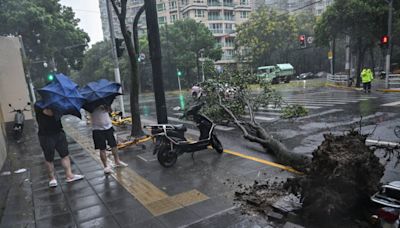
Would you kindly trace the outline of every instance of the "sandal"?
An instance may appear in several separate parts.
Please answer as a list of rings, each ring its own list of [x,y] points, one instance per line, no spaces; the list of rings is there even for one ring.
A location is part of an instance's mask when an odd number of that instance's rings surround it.
[[[83,175],[75,174],[74,175],[72,179],[67,179],[66,182],[69,183],[79,180],[83,179],[85,177]]]
[[[58,184],[56,179],[51,179],[53,180],[50,180],[48,185],[49,185],[50,188],[57,187]]]

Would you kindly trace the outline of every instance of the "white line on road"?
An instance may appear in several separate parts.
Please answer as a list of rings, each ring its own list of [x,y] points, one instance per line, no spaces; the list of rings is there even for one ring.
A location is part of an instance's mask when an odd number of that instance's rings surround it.
[[[382,106],[395,106],[400,105],[400,101],[396,101],[398,102],[393,102],[380,105]]]
[[[329,114],[343,111],[343,109],[333,109],[329,110],[322,112],[311,115],[306,116],[298,118],[295,119],[300,120],[310,118],[316,117]]]
[[[367,139],[366,142],[377,145],[389,146],[396,147],[396,146],[400,146],[400,144],[395,142],[382,141],[380,140]]]
[[[254,118],[258,120],[268,121],[272,121],[278,118],[267,117],[263,116],[255,116]],[[248,118],[250,119],[250,116],[248,115],[247,115],[243,117]]]

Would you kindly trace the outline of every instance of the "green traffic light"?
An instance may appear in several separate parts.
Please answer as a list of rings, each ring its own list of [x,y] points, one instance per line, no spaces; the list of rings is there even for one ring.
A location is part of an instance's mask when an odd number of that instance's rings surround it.
[[[177,76],[180,76],[178,77],[182,76],[182,72],[181,71],[177,71]]]
[[[47,77],[48,81],[52,81],[54,78],[55,77],[51,74],[50,73]]]

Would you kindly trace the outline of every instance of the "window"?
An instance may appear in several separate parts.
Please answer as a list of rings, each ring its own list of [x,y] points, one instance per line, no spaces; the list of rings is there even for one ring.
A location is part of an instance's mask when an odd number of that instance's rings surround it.
[[[205,1],[201,0],[195,0],[192,2],[197,3],[203,3]]]
[[[182,16],[184,18],[188,18],[188,13],[183,13]]]
[[[176,14],[172,14],[171,16],[170,14],[170,22],[173,23],[177,20],[177,15]]]
[[[248,5],[248,0],[240,0],[240,5]]]
[[[229,37],[225,38],[225,46],[228,47],[233,47],[234,45],[234,39],[232,37]]]
[[[212,33],[222,33],[223,31],[223,27],[221,23],[212,23],[214,24],[209,24],[209,28]]]
[[[224,6],[228,6],[233,7],[234,5],[232,0],[223,0],[223,4]]]
[[[157,11],[164,11],[165,9],[165,3],[161,3],[157,4]]]
[[[166,17],[164,16],[160,17],[158,17],[158,22],[159,24],[163,24],[166,23]]]
[[[181,0],[181,5],[184,6],[188,4],[188,0]]]
[[[220,19],[220,15],[219,11],[209,11],[208,14],[208,19],[211,20],[220,20],[221,18]]]
[[[176,1],[171,1],[169,4],[169,6],[170,10],[175,9],[177,8]]]
[[[196,9],[195,12],[195,17],[204,17],[204,10],[200,10]]]
[[[233,20],[234,18],[233,11],[224,11],[224,19],[227,20]]]
[[[240,11],[240,18],[248,18],[249,14],[249,12],[245,11]]]
[[[234,25],[232,24],[225,24],[225,33],[228,33],[229,34],[234,32]]]

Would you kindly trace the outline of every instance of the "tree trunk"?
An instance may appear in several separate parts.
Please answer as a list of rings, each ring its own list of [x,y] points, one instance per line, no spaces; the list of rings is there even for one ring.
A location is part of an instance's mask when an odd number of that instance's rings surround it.
[[[141,124],[139,102],[139,86],[138,71],[137,56],[132,43],[131,38],[126,27],[125,17],[126,15],[126,0],[121,2],[121,13],[116,6],[115,1],[111,0],[112,4],[115,11],[118,17],[120,24],[121,32],[123,36],[126,46],[129,57],[131,78],[130,104],[132,121],[131,136],[135,137],[139,137],[144,135]]]
[[[362,39],[360,38],[358,38],[357,41],[358,42],[357,49],[357,57],[356,74],[356,87],[360,87],[361,85],[361,70],[363,66],[365,53],[366,47],[363,47],[362,43]]]
[[[375,62],[374,53],[374,49],[372,45],[369,49],[369,52],[371,60],[371,64],[372,72],[375,78]]]
[[[199,56],[197,51],[196,56],[196,62],[197,76],[197,82],[202,81],[198,79],[200,79],[200,75],[199,62]]]

